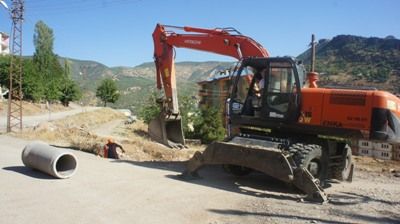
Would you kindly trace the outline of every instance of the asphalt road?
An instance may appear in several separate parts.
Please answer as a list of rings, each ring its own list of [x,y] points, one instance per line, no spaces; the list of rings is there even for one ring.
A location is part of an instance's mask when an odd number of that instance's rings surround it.
[[[232,192],[179,180],[176,176],[183,168],[182,164],[171,163],[165,164],[161,163],[121,161],[100,158],[84,152],[72,151],[78,157],[78,169],[75,175],[69,179],[55,179],[47,175],[23,166],[21,159],[22,148],[29,142],[3,135],[0,138],[0,181],[0,223],[7,223],[211,223],[221,215],[209,211],[212,209],[233,209],[234,205],[240,203],[240,197],[232,197]]]
[[[300,196],[295,189],[259,173],[254,173],[241,179],[225,174],[219,166],[208,166],[201,170],[199,174],[205,178],[189,181],[183,181],[178,176],[184,169],[184,164],[179,162],[159,162],[153,161],[141,162],[106,159],[87,153],[71,150],[78,158],[78,169],[75,175],[69,179],[57,179],[24,166],[21,160],[21,152],[28,141],[2,134],[0,138],[0,223],[30,223],[34,224],[61,223],[192,223],[218,224],[223,223],[400,223],[400,179],[388,173],[373,173],[357,169],[353,183],[332,184],[326,191],[330,196],[330,202],[323,205],[300,202]],[[33,117],[31,125],[41,121]],[[39,119],[45,119],[46,115],[41,115]],[[73,110],[67,114],[74,114]]]
[[[23,166],[21,159],[22,148],[29,142],[0,134],[0,223],[35,223],[39,224],[54,223],[204,223],[218,224],[223,223],[399,223],[400,215],[399,178],[370,174],[361,172],[354,183],[336,184],[326,190],[331,196],[331,201],[323,205],[304,202],[299,202],[300,195],[295,190],[264,175],[256,173],[243,178],[235,178],[224,173],[220,167],[207,167],[199,172],[204,178],[191,181],[182,181],[178,176],[184,169],[183,164],[178,162],[140,162],[105,159],[79,151],[72,151],[78,158],[78,169],[75,175],[69,179],[57,179]]]

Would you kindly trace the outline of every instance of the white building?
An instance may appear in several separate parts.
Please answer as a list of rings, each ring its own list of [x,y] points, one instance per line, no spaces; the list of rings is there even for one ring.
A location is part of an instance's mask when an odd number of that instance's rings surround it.
[[[8,55],[10,53],[9,44],[9,35],[3,32],[0,32],[0,55]]]

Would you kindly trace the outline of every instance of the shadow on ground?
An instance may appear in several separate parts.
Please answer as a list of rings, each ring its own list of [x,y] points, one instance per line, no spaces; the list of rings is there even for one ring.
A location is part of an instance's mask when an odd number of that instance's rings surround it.
[[[330,203],[332,204],[341,206],[346,205],[351,205],[365,203],[375,202],[384,204],[389,205],[394,205],[392,206],[400,205],[400,202],[395,202],[371,197],[367,195],[365,195],[349,192],[342,192],[339,194],[331,194],[330,197]],[[400,220],[399,218],[399,222],[400,224]]]
[[[57,179],[47,174],[41,172],[37,170],[33,169],[23,166],[11,166],[9,167],[4,167],[3,170],[10,171],[22,174],[26,176],[32,177],[32,178],[48,180]]]
[[[277,213],[263,212],[252,212],[237,210],[210,209],[208,211],[219,214],[233,216],[231,215],[242,216],[255,216],[282,219],[289,219],[298,221],[299,220],[304,220],[308,224],[311,220],[313,224],[314,223],[336,223],[340,224],[355,223],[400,223],[400,216],[395,214],[391,217],[379,217],[357,214],[351,213],[347,213],[341,214],[341,218],[345,218],[349,221],[343,221],[333,220],[335,218],[329,218],[332,220],[317,217],[310,217],[297,215]],[[284,221],[282,220],[282,224]]]
[[[266,217],[273,218],[290,219],[298,221],[301,220],[305,221],[305,223],[329,223],[346,224],[350,222],[346,222],[334,221],[326,219],[309,217],[296,215],[280,214],[265,212],[253,212],[237,210],[233,210],[213,209],[209,209],[208,211],[219,214],[223,215],[234,216],[232,215],[239,216],[247,216]],[[284,221],[281,222],[284,223]]]
[[[168,178],[194,184],[220,189],[236,193],[265,198],[272,198],[282,200],[287,200],[298,201],[301,197],[299,194],[300,192],[292,186],[275,179],[264,174],[263,173],[255,172],[243,177],[236,177],[224,172],[221,166],[210,165],[205,167],[199,171],[200,178],[188,180],[179,175],[185,170],[185,162],[176,162],[150,161],[141,162],[125,160],[115,160],[110,162],[127,163],[137,166],[141,166],[153,169],[158,169],[171,171],[179,173],[175,175],[171,174],[165,176]]]

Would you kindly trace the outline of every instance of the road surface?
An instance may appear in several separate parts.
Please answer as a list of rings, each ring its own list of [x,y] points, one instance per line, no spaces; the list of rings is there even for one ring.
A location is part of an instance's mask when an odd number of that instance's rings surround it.
[[[55,179],[45,174],[24,167],[21,160],[21,151],[29,141],[2,134],[0,138],[0,223],[30,223],[34,224],[61,223],[186,223],[212,224],[229,223],[400,223],[400,179],[388,173],[372,173],[361,170],[356,171],[353,183],[334,184],[325,191],[330,195],[331,201],[323,205],[301,202],[297,191],[260,173],[254,173],[241,179],[225,174],[219,166],[209,166],[200,171],[202,179],[183,181],[178,176],[184,169],[184,164],[177,162],[139,162],[99,158],[92,154],[70,150],[78,157],[78,170],[71,179]],[[26,125],[34,125],[49,118],[47,114],[24,119]],[[69,111],[53,114],[52,120],[83,111],[81,108]]]
[[[177,175],[184,169],[183,164],[176,162],[144,162],[122,161],[101,158],[94,155],[78,151],[72,151],[78,158],[78,170],[71,179],[55,179],[47,175],[24,167],[21,161],[22,148],[29,142],[4,135],[0,135],[0,210],[1,223],[128,223],[210,223],[214,224],[225,223],[374,223],[378,222],[389,223],[396,223],[400,220],[399,179],[375,176],[368,180],[361,179],[351,184],[334,185],[326,191],[332,194],[332,202],[323,205],[299,202],[299,195],[285,184],[278,183],[263,175],[257,173],[240,179],[227,175],[218,167],[208,167],[199,172],[204,178],[189,182],[180,180]]]

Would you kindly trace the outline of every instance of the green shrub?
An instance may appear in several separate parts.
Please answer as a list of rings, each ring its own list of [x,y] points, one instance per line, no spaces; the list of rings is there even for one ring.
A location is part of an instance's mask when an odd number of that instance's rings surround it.
[[[213,142],[211,141],[223,140],[225,136],[225,129],[224,129],[222,120],[220,115],[220,111],[218,109],[205,107],[200,109],[200,118],[197,119],[194,125],[195,133],[198,138],[201,139],[202,143],[207,144]]]
[[[141,108],[139,108],[138,117],[138,118],[142,120],[147,124],[149,124],[151,120],[152,120],[158,116],[161,110],[159,105],[157,102],[157,96],[156,92],[153,91],[149,97],[147,101],[144,102]]]

